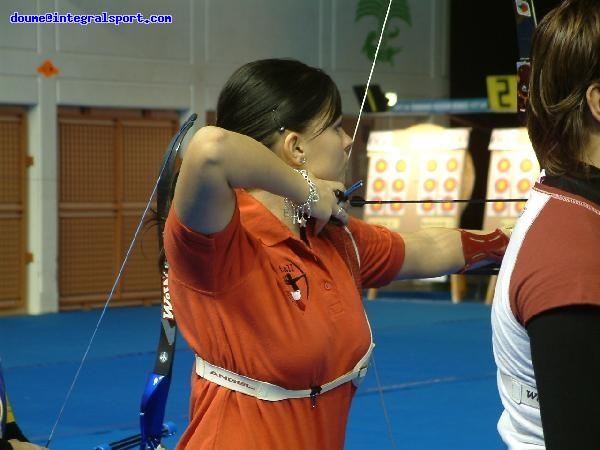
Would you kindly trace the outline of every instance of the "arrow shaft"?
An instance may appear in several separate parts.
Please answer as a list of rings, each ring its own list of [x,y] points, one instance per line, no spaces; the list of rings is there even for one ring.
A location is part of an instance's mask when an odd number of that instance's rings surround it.
[[[350,206],[363,206],[367,204],[414,204],[433,203],[437,204],[444,203],[477,203],[500,202],[524,202],[528,199],[522,198],[505,198],[483,199],[442,199],[420,200],[368,200],[358,197],[354,197],[350,199]]]

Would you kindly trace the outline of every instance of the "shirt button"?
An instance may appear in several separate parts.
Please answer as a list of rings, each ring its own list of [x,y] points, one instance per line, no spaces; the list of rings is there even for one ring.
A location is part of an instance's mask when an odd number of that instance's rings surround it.
[[[330,290],[332,289],[332,285],[329,281],[325,281],[324,283],[324,287],[326,290]]]

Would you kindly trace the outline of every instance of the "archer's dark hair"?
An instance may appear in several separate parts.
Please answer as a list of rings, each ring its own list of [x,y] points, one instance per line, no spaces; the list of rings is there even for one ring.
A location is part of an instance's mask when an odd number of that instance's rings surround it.
[[[278,132],[287,129],[299,132],[305,132],[310,122],[319,117],[323,118],[319,132],[331,125],[341,114],[341,97],[333,80],[322,70],[292,59],[266,59],[248,63],[236,70],[225,84],[218,99],[216,125],[223,128],[249,136],[269,147],[273,144]]]
[[[580,171],[584,157],[584,147],[588,142],[594,124],[586,100],[586,90],[591,84],[600,82],[600,0],[566,0],[559,6],[548,13],[540,23],[535,32],[532,47],[532,68],[529,93],[527,124],[530,138],[541,166],[550,174]]]

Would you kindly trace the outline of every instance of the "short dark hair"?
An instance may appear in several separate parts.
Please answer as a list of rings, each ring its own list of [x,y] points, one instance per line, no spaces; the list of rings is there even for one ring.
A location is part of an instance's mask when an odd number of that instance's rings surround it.
[[[223,128],[249,136],[269,147],[273,144],[278,132],[282,128],[304,133],[313,119],[323,117],[319,132],[331,125],[341,114],[341,97],[337,88],[330,76],[320,69],[312,67],[294,59],[265,59],[248,63],[236,70],[225,84],[219,96],[216,115],[216,125]]]
[[[594,124],[586,100],[586,90],[592,84],[600,81],[600,4],[598,0],[566,0],[547,14],[539,24],[535,32],[532,47],[532,68],[529,93],[527,124],[530,138],[541,166],[550,174],[556,175],[581,170],[585,146],[588,142]]]

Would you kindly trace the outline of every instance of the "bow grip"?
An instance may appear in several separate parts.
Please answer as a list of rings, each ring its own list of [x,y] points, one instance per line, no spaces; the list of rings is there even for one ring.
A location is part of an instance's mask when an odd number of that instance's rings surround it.
[[[159,443],[163,434],[163,422],[170,383],[170,377],[168,376],[151,373],[146,384],[142,398],[140,409],[141,450],[146,450],[146,448],[156,448],[147,445],[154,445]]]

